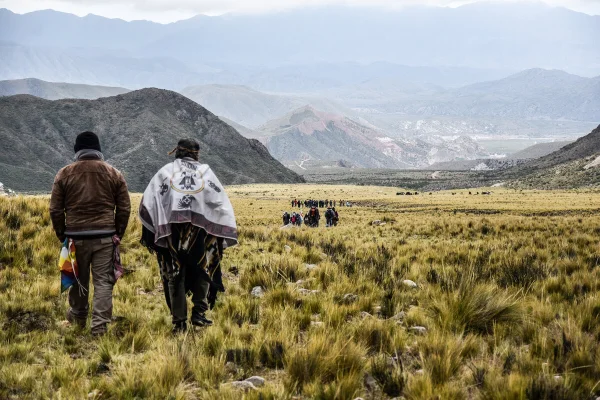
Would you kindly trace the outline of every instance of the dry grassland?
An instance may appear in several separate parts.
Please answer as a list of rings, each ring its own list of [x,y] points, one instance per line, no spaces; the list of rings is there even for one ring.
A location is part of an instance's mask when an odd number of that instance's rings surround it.
[[[237,215],[241,245],[226,251],[223,268],[227,290],[211,314],[216,326],[174,337],[154,258],[138,244],[141,228],[134,213],[123,247],[123,265],[131,271],[115,285],[114,320],[106,337],[93,340],[88,329],[79,330],[63,322],[67,306],[66,295],[61,295],[57,259],[60,246],[50,227],[47,197],[0,198],[0,398],[123,399],[143,398],[202,399],[338,399],[403,397],[409,399],[586,399],[600,397],[600,192],[522,192],[496,189],[491,196],[469,195],[467,190],[396,197],[396,188],[301,185],[294,186],[254,185],[227,188]],[[339,227],[280,229],[282,210],[289,210],[292,197],[354,201],[356,207],[340,209]],[[228,383],[257,375],[266,378],[266,386],[244,392]],[[252,297],[251,290],[259,285],[264,291],[264,297]]]

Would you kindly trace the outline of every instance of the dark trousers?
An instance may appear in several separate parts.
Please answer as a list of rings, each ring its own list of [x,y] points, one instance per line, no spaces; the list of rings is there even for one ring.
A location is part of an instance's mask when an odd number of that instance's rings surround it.
[[[181,264],[180,272],[169,279],[164,277],[162,279],[166,302],[171,312],[173,325],[175,324],[187,321],[187,293],[192,292],[192,320],[197,318],[209,309],[209,305],[207,299],[210,285],[208,281],[199,270],[200,268],[194,261],[188,260],[189,257],[179,257]]]

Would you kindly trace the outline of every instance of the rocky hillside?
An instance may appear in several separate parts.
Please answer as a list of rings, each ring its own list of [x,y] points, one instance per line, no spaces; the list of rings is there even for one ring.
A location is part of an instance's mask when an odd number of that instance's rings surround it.
[[[100,136],[103,151],[108,162],[122,170],[132,191],[142,191],[154,173],[171,159],[167,154],[181,137],[193,137],[201,143],[201,160],[211,165],[224,184],[235,184],[261,182],[301,182],[302,178],[286,168],[271,156],[266,148],[256,140],[243,138],[238,132],[201,106],[185,97],[171,91],[155,89],[145,89],[125,94],[96,100],[64,100],[50,101],[27,95],[0,97],[0,178],[4,184],[18,191],[49,191],[55,172],[72,160],[74,139],[79,132],[90,129]]]
[[[564,147],[548,155],[505,171],[498,176],[511,181],[514,186],[521,186],[541,188],[568,188],[600,185],[600,125],[591,133]]]
[[[444,161],[459,158],[474,158],[486,156],[486,152],[472,140],[464,137],[448,140],[433,136],[425,138],[411,138],[395,137],[363,120],[358,121],[344,116],[323,112],[309,106],[305,106],[277,120],[271,121],[258,130],[268,137],[266,144],[273,156],[287,165],[294,164],[301,167],[308,161],[328,161],[337,165],[341,163],[363,168],[410,168],[425,167],[436,161]]]
[[[534,145],[526,148],[516,153],[510,155],[508,158],[512,160],[530,160],[540,158],[559,150],[565,146],[571,143],[571,141],[555,141],[557,142],[539,143]]]
[[[10,96],[20,94],[27,94],[49,100],[55,100],[68,98],[81,99],[94,99],[122,94],[129,92],[129,90],[124,88],[116,87],[98,86],[66,83],[48,82],[32,78],[24,79],[0,81],[0,96]]]
[[[427,168],[431,170],[450,171],[467,171],[469,170],[476,171],[502,170],[520,165],[524,165],[532,160],[537,159],[552,153],[573,142],[565,141],[557,142],[539,143],[524,149],[505,158],[489,159],[461,160],[436,163]]]

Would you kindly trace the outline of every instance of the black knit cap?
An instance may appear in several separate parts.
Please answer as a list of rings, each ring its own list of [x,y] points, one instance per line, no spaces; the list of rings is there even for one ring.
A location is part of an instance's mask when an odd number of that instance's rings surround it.
[[[76,139],[74,147],[74,150],[77,154],[80,150],[89,149],[101,151],[100,143],[98,137],[95,133],[88,131],[79,134]]]

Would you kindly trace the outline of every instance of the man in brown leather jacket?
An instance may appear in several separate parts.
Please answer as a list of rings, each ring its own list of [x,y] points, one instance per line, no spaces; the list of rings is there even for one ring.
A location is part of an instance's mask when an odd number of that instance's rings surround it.
[[[61,169],[55,178],[50,203],[50,215],[54,229],[59,240],[64,241],[66,237],[74,239],[80,281],[70,288],[69,295],[70,308],[67,315],[67,320],[85,328],[89,308],[88,301],[90,271],[90,265],[93,278],[94,291],[91,330],[93,335],[101,335],[106,332],[107,324],[112,320],[112,295],[115,278],[113,260],[113,235],[123,236],[127,227],[130,211],[130,199],[126,183],[122,174],[104,161],[98,137],[93,132],[84,132],[78,135],[74,148],[75,152],[75,162]]]

